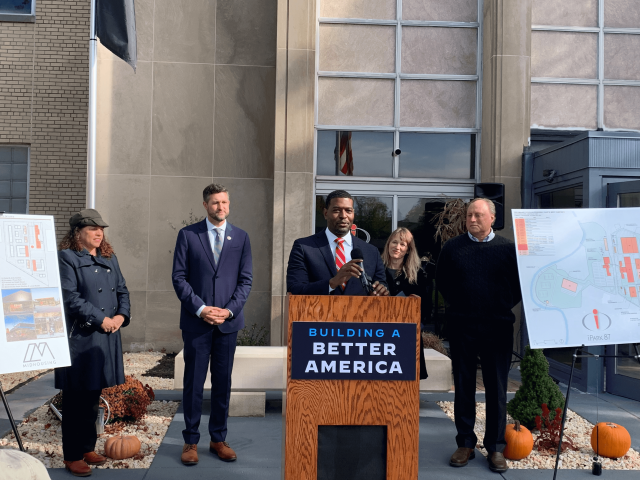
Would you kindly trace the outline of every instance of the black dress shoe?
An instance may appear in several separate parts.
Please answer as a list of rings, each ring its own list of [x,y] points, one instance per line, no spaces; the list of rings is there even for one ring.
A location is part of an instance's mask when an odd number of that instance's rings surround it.
[[[495,472],[500,473],[506,472],[508,470],[508,466],[506,460],[504,456],[501,452],[494,452],[487,457],[489,463],[489,467],[491,471]]]
[[[468,461],[475,458],[475,452],[473,448],[459,447],[452,456],[450,460],[450,465],[454,467],[462,467],[467,465]]]

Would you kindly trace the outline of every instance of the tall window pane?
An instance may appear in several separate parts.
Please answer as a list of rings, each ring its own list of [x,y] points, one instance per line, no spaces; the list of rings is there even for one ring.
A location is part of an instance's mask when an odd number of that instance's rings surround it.
[[[475,134],[454,134],[414,133],[400,133],[400,147],[401,151],[399,176],[413,178],[418,177],[449,178],[470,179],[475,177]]]
[[[391,177],[393,173],[393,132],[361,132],[339,131],[318,131],[317,175],[355,176],[376,177]]]
[[[392,227],[392,212],[393,204],[392,197],[362,196],[354,196],[354,206],[355,214],[354,223],[357,227],[356,234],[362,240],[369,240],[369,243],[377,247],[381,253],[387,240],[390,235]],[[326,227],[326,221],[324,218],[324,209],[326,196],[317,195],[316,198],[316,232],[323,231]]]
[[[0,212],[15,213],[19,213],[23,214],[27,213],[28,175],[28,147],[20,147],[0,146]]]
[[[417,250],[420,257],[428,257],[435,261],[438,257],[440,250],[440,242],[436,242],[434,238],[436,230],[432,221],[436,215],[442,212],[446,199],[407,197],[398,197],[398,227],[403,227],[409,229],[413,234]]]
[[[32,10],[32,0],[0,0],[0,13],[13,14],[21,14],[30,15]]]

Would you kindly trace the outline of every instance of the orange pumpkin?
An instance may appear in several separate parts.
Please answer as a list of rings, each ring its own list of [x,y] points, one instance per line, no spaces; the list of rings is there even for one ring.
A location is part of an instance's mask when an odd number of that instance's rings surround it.
[[[621,458],[627,453],[631,446],[631,439],[627,430],[623,427],[617,424],[608,422],[600,422],[593,428],[591,438],[591,444],[593,449],[598,455],[609,458]]]
[[[531,432],[526,427],[522,426],[517,419],[514,424],[507,425],[505,433],[506,446],[503,453],[505,458],[512,460],[520,460],[528,456],[531,452],[533,448],[534,442]]]
[[[134,436],[125,436],[121,435],[107,439],[104,449],[106,455],[111,458],[116,460],[120,460],[132,457],[140,451],[141,444],[138,438]]]

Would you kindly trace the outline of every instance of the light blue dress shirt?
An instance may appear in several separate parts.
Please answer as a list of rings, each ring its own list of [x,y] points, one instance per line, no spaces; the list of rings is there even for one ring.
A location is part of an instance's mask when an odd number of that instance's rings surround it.
[[[492,228],[489,234],[489,235],[482,240],[482,243],[486,243],[491,241],[496,236]],[[471,240],[475,242],[480,243],[480,241],[469,232],[468,233],[468,234]]]
[[[213,254],[216,237],[215,227],[222,231],[220,233],[221,237],[221,251],[224,244],[227,223],[226,221],[219,227],[214,226],[209,220],[206,216],[206,222],[209,240],[210,240],[210,244]],[[196,313],[196,316],[200,317],[201,312],[207,305],[202,305]],[[232,310],[227,309],[230,313],[232,319],[234,313],[230,311]]]

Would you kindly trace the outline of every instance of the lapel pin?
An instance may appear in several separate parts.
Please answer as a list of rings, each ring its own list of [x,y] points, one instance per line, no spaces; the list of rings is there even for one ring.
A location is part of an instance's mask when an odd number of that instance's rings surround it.
[[[227,236],[227,240],[232,240],[232,237],[231,236]]]

